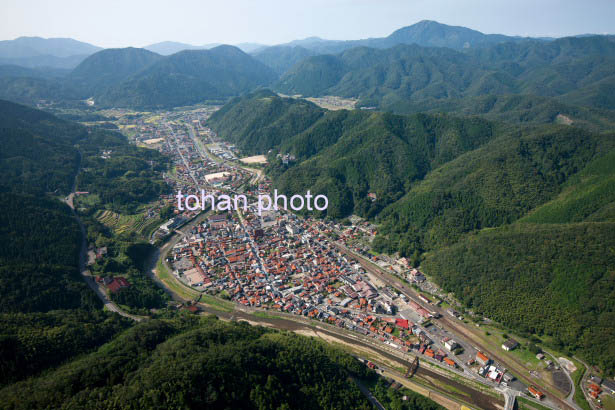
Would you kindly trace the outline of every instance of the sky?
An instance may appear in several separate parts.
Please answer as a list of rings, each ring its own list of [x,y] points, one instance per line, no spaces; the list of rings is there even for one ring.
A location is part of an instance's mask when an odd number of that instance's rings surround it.
[[[615,34],[615,0],[222,0],[109,0],[105,1],[79,0],[0,0],[0,40],[13,39],[20,36],[68,37],[105,47],[143,46],[162,41],[176,41],[199,45],[211,43],[236,44],[246,42],[266,44],[277,44],[312,36],[343,40],[386,36],[397,29],[427,19],[451,25],[460,25],[488,33],[498,33],[510,35],[559,37],[584,33]]]

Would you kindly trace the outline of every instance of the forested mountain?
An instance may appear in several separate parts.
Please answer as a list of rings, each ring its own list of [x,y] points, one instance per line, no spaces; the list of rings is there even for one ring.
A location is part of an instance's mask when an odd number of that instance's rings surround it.
[[[281,144],[284,140],[305,130],[326,113],[324,110],[307,101],[279,97],[267,89],[240,97],[235,98],[212,115],[208,122],[214,129],[234,143],[244,151],[252,153],[263,153]]]
[[[314,37],[293,41],[289,43],[264,48],[253,54],[255,58],[274,69],[278,74],[283,74],[306,57],[320,55],[334,54],[360,47],[366,47],[378,49],[392,48],[398,45],[417,45],[425,47],[444,47],[456,50],[465,50],[486,47],[505,42],[519,42],[532,40],[528,38],[506,36],[498,34],[484,34],[474,30],[463,27],[451,26],[428,20],[424,20],[410,26],[400,28],[387,37],[345,41],[327,40]]]
[[[2,143],[0,147],[0,167],[3,177],[0,183],[0,189],[5,192],[9,191],[30,194],[35,193],[56,192],[60,194],[67,194],[70,190],[77,169],[78,159],[78,152],[72,145],[85,136],[86,132],[84,128],[58,119],[50,114],[6,101],[0,100],[0,127],[2,134]]]
[[[504,94],[502,95],[486,95],[456,99],[447,99],[441,100],[433,99],[415,104],[408,100],[395,106],[396,110],[402,112],[422,112],[433,113],[446,112],[458,116],[480,116],[487,119],[501,121],[519,125],[537,123],[555,123],[571,125],[585,129],[596,131],[603,131],[612,130],[615,126],[615,111],[568,104],[554,97],[544,97],[532,95],[524,95]]]
[[[8,76],[0,77],[0,99],[31,105],[35,105],[38,101],[60,101],[64,102],[77,100],[81,98],[81,94],[78,90],[74,88],[63,79],[54,79],[29,76],[12,76]]]
[[[539,337],[545,345],[579,356],[603,369],[611,376],[615,371],[615,346],[612,342],[615,337],[614,316],[615,284],[613,278],[615,256],[613,252],[615,224],[611,222],[585,222],[549,225],[545,224],[517,224],[491,230],[484,230],[463,239],[456,244],[428,255],[422,266],[445,290],[454,292],[463,303],[479,314],[484,314],[525,335]]]
[[[144,49],[135,48],[131,48],[113,49],[106,49],[98,52],[88,57],[73,70],[68,77],[69,82],[82,93],[86,97],[102,92],[108,87],[119,83],[123,81],[164,57]]]
[[[29,68],[17,65],[5,64],[7,65],[0,65],[0,77],[23,77],[46,78],[62,77],[68,74],[70,70],[61,69],[41,68]]]
[[[411,26],[400,28],[381,41],[389,47],[398,44],[414,44],[431,47],[446,47],[454,49],[464,49],[482,47],[495,44],[507,42],[520,41],[525,38],[509,36],[498,34],[484,34],[478,31],[464,27],[448,25],[429,20],[423,20]]]
[[[0,68],[0,98],[33,105],[43,99],[72,105],[93,96],[96,105],[122,107],[155,108],[181,106],[206,101],[224,100],[272,83],[278,77],[274,71],[237,48],[230,46],[219,46],[209,50],[187,50],[165,57],[143,49],[131,48],[103,50],[88,57],[64,78],[36,75],[31,71],[6,67]]]
[[[324,55],[307,58],[288,71],[275,86],[276,90],[288,94],[301,94],[307,96],[332,95],[360,98],[359,105],[374,106],[402,113],[408,105],[428,103],[433,100],[468,97],[492,94],[526,94],[542,96],[558,96],[569,104],[582,104],[600,108],[614,108],[608,91],[615,80],[615,38],[606,36],[578,38],[565,38],[550,42],[532,41],[498,44],[490,47],[466,51],[456,51],[445,48],[426,48],[415,45],[400,45],[389,49],[355,48],[336,55]]]
[[[41,55],[37,56],[16,58],[0,58],[0,64],[17,65],[28,68],[39,68],[43,69],[47,68],[65,70],[71,70],[84,60],[89,55],[77,55],[66,57],[60,57],[49,55]]]
[[[235,47],[229,46],[220,46],[209,50],[188,50],[171,55],[142,70],[133,76],[109,88],[97,98],[100,104],[115,106],[160,107],[169,107],[192,104],[206,100],[225,99],[270,83],[277,77],[272,70]]]
[[[379,217],[382,222],[381,236],[377,245],[380,249],[410,255],[416,250],[422,252],[457,242],[462,234],[472,231],[511,223],[526,215],[530,211],[556,197],[575,175],[592,161],[615,147],[613,135],[596,134],[565,126],[545,126],[515,132],[493,140],[478,149],[461,156],[430,173],[422,181],[411,188],[404,197],[384,210]]]
[[[458,118],[441,114],[398,115],[360,110],[325,111],[300,99],[282,98],[265,91],[233,100],[209,119],[210,127],[248,153],[264,153],[270,150],[268,172],[273,178],[275,187],[288,194],[309,191],[327,195],[329,202],[328,216],[339,218],[355,213],[372,219],[381,226],[373,245],[376,250],[408,256],[415,266],[424,261],[423,269],[446,289],[454,292],[467,306],[521,332],[544,337],[544,343],[582,356],[614,373],[613,351],[602,351],[615,334],[610,318],[615,313],[615,306],[609,303],[615,288],[609,274],[615,267],[612,252],[615,240],[611,234],[615,208],[613,162],[615,135],[601,132],[612,128],[609,112],[569,106],[547,97],[517,96],[488,96],[462,101],[457,112],[485,113],[509,122],[505,124],[474,117]],[[275,154],[293,154],[296,160],[284,165]],[[279,118],[283,118],[294,127],[280,127]],[[571,126],[568,117],[556,119],[563,112],[575,118]],[[376,193],[377,201],[366,198],[369,193]],[[307,113],[302,119],[296,112]],[[535,308],[542,313],[531,315]]]

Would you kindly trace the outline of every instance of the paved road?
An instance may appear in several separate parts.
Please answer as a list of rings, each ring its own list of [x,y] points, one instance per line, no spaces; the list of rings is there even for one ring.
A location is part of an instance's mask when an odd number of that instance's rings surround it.
[[[580,384],[581,390],[586,400],[589,404],[592,409],[594,409],[598,410],[598,409],[594,403],[594,401],[590,399],[588,399],[589,395],[589,393],[585,387],[583,386],[586,386],[586,381],[590,376],[590,368],[588,364],[582,360],[575,356],[573,356],[573,358],[582,364],[585,368],[585,372],[582,378],[581,377],[581,382]]]
[[[88,285],[96,294],[103,303],[105,307],[109,310],[136,321],[147,319],[146,317],[139,316],[130,314],[124,311],[107,297],[106,293],[102,286],[95,281],[88,270],[86,265],[87,255],[87,237],[85,228],[74,208],[74,199],[76,188],[77,177],[80,171],[81,161],[81,154],[80,152],[79,165],[75,177],[71,193],[63,201],[69,206],[79,225],[82,237],[79,259],[79,270],[84,280]]]
[[[576,388],[576,387],[573,380],[568,372],[566,368],[562,367],[562,370],[564,374],[565,374],[569,381],[571,386],[571,390],[569,394],[566,399],[570,405],[572,407],[576,410],[582,410],[574,401],[574,396]]]

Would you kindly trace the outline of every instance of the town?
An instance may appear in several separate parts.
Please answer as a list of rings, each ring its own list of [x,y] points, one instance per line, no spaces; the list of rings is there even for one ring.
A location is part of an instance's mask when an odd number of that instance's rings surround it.
[[[221,139],[204,124],[216,107],[207,106],[184,111],[163,112],[142,116],[120,116],[120,129],[137,144],[157,149],[171,158],[173,168],[163,176],[171,189],[148,213],[153,217],[165,206],[172,205],[175,215],[153,232],[151,242],[156,245],[175,235],[178,239],[163,257],[163,261],[177,282],[195,291],[253,311],[317,321],[370,340],[410,361],[415,357],[437,366],[443,365],[449,373],[506,391],[513,395],[522,394],[548,404],[551,399],[536,386],[521,381],[503,364],[469,340],[449,324],[464,322],[463,310],[407,259],[371,253],[371,244],[377,232],[377,225],[353,215],[345,221],[334,221],[292,212],[292,198],[301,197],[301,205],[315,197],[308,191],[305,196],[296,195],[289,198],[278,193],[262,170],[268,159],[265,155],[243,157],[234,145]],[[518,343],[511,339],[500,348],[506,351],[516,350]],[[117,281],[105,285],[111,291],[131,284]],[[190,221],[199,221],[188,230],[178,230]],[[294,161],[292,155],[277,155],[287,163]],[[545,359],[547,368],[556,369],[552,361]],[[412,285],[414,296],[401,287]],[[326,200],[312,203],[318,210]],[[199,308],[194,304],[189,310],[197,312]],[[397,278],[394,284],[387,277]],[[370,193],[373,202],[377,194]],[[446,309],[440,306],[446,300]]]

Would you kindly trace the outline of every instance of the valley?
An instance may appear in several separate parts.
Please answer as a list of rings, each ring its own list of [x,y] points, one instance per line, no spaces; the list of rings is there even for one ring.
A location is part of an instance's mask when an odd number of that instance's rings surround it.
[[[367,245],[374,240],[373,228],[349,229],[338,223],[314,220],[306,216],[293,216],[285,212],[267,212],[259,216],[256,207],[256,196],[270,192],[271,181],[255,179],[255,171],[242,167],[239,153],[233,145],[221,140],[205,124],[215,109],[205,107],[181,111],[137,114],[128,112],[117,126],[132,132],[136,143],[155,140],[159,150],[172,158],[172,172],[165,178],[174,191],[199,193],[202,188],[209,194],[245,194],[249,200],[248,212],[222,213],[183,211],[175,215],[165,226],[180,221],[175,229],[163,228],[152,235],[151,241],[166,241],[158,254],[161,260],[149,262],[157,281],[177,301],[223,318],[266,324],[283,329],[300,330],[289,323],[312,324],[336,337],[363,340],[375,352],[387,352],[409,364],[417,354],[427,369],[432,368],[449,380],[468,379],[468,383],[479,383],[483,389],[492,389],[505,397],[526,396],[528,386],[541,386],[547,396],[542,405],[577,407],[566,399],[571,385],[558,386],[553,381],[552,370],[541,371],[539,377],[532,376],[534,369],[481,337],[480,333],[435,304],[443,301],[437,297],[428,296],[409,285],[405,278],[411,278],[410,269],[404,266],[401,271],[387,269],[365,249],[354,250],[358,235],[368,237]],[[480,353],[492,358],[513,382],[493,384],[476,374],[477,368],[467,365]],[[423,339],[433,344],[429,349],[447,352],[443,340],[455,339],[463,353],[450,355],[457,370],[441,370],[441,359],[432,359],[420,354]],[[366,304],[352,302],[357,282],[367,284]],[[315,273],[302,267],[314,252],[319,259]],[[319,285],[320,268],[325,275],[327,286]],[[168,194],[166,201],[170,204],[177,201]],[[454,303],[462,309],[459,303],[446,297],[446,303]],[[439,289],[431,283],[430,290]]]
[[[490,2],[484,8],[440,0],[414,7],[394,0],[350,6],[334,1],[301,11],[291,1],[277,6],[241,2],[242,17],[228,4],[193,4],[187,15],[151,2],[132,17],[130,3],[110,20],[101,5],[76,4],[70,9],[88,10],[87,32],[76,30],[78,19],[59,1],[52,7],[31,7],[27,19],[17,13],[23,5],[2,6],[3,12],[26,30],[57,35],[59,28],[81,32],[80,40],[105,39],[99,46],[68,37],[21,37],[0,41],[0,399],[0,408],[116,409],[371,409],[410,410],[615,409],[615,38],[608,17],[615,9],[608,4],[522,7],[513,2]],[[443,15],[444,9],[456,16],[446,22],[473,21],[466,14],[486,15],[479,27],[531,34],[499,34],[431,20],[422,14]],[[307,31],[303,24],[341,40],[296,36]],[[9,22],[0,31],[18,30]]]

